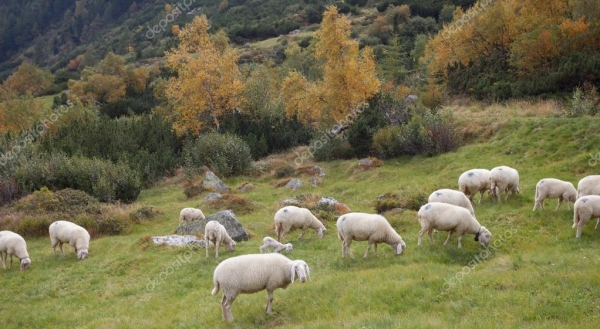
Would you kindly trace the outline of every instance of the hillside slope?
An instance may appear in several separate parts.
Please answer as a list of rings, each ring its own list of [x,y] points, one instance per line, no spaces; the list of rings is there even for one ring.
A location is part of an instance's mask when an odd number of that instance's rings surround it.
[[[513,118],[486,141],[461,147],[458,151],[431,158],[409,157],[384,161],[384,166],[365,171],[356,168],[356,160],[319,163],[326,173],[322,186],[310,188],[310,178],[303,178],[306,185],[297,191],[273,188],[274,176],[236,177],[225,181],[232,188],[246,181],[255,184],[258,189],[237,195],[251,199],[257,206],[253,212],[237,216],[253,238],[238,244],[234,252],[222,252],[221,259],[205,258],[203,250],[149,246],[144,242],[147,236],[171,234],[177,226],[179,210],[186,206],[200,206],[207,215],[216,211],[203,203],[205,194],[187,200],[176,177],[142,193],[138,202],[164,212],[163,219],[137,225],[130,235],[93,239],[88,260],[77,262],[71,249],[65,258],[52,256],[49,239],[27,239],[33,266],[28,271],[2,270],[2,295],[9,296],[9,302],[0,304],[0,327],[162,328],[167,327],[245,328],[378,328],[427,327],[592,328],[600,321],[598,290],[600,279],[598,275],[600,235],[590,222],[584,229],[582,239],[576,239],[572,224],[572,212],[563,208],[553,211],[556,200],[546,200],[546,210],[532,213],[535,184],[543,177],[555,177],[576,183],[581,177],[598,172],[598,165],[591,167],[590,155],[599,153],[600,135],[595,132],[600,123],[599,118]],[[325,237],[319,240],[311,230],[299,241],[297,230],[288,235],[286,241],[295,244],[289,258],[305,260],[310,266],[312,281],[290,285],[287,290],[276,290],[272,316],[265,315],[266,292],[239,296],[231,309],[236,321],[231,326],[221,322],[220,296],[211,296],[213,269],[222,260],[237,255],[257,253],[263,236],[273,235],[272,216],[279,207],[278,202],[292,196],[309,193],[330,196],[346,204],[354,211],[373,212],[372,202],[383,192],[428,191],[443,187],[456,188],[456,180],[463,171],[477,167],[489,168],[499,165],[508,165],[520,170],[521,194],[494,205],[486,195],[482,204],[475,204],[477,219],[493,233],[490,249],[484,250],[468,235],[463,240],[463,250],[456,249],[456,237],[446,246],[441,246],[446,233],[435,233],[436,245],[430,245],[426,238],[422,247],[416,247],[419,228],[414,209],[385,215],[407,243],[405,254],[395,257],[387,244],[379,247],[379,257],[361,258],[367,243],[353,242],[356,259],[342,259],[334,222],[328,221]],[[285,163],[294,157],[292,153],[269,161]]]

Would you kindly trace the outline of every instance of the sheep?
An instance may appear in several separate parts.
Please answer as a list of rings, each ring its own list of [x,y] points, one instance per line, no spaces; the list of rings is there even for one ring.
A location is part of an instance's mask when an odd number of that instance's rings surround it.
[[[577,191],[577,199],[584,196],[591,195],[600,195],[600,175],[591,175],[583,178],[578,182]]]
[[[273,291],[278,288],[286,289],[289,284],[294,282],[296,277],[303,283],[310,277],[310,270],[306,262],[302,260],[291,260],[281,254],[275,253],[267,254],[249,254],[230,258],[225,260],[218,265],[214,271],[213,278],[214,288],[211,293],[214,297],[222,288],[223,294],[221,302],[222,310],[222,317],[224,321],[233,321],[233,317],[231,311],[231,306],[235,299],[240,293],[245,294],[255,293],[266,289],[268,294],[268,299],[266,307],[266,311],[269,315],[272,314],[271,304],[273,299]]]
[[[466,233],[475,234],[475,241],[479,241],[482,246],[487,247],[491,238],[491,233],[477,221],[475,217],[465,208],[445,203],[435,202],[430,202],[420,208],[418,212],[418,220],[421,226],[421,229],[418,234],[418,246],[420,246],[423,233],[427,232],[431,243],[434,243],[432,235],[432,231],[435,229],[439,231],[448,231],[449,233],[444,245],[448,243],[453,233],[458,234],[458,248],[462,248],[461,241],[462,235]]]
[[[428,202],[441,202],[451,204],[462,207],[468,210],[474,217],[475,215],[474,210],[470,200],[466,196],[463,192],[450,189],[440,189],[434,192],[428,197]]]
[[[49,232],[54,256],[56,246],[58,245],[63,256],[64,256],[63,243],[67,243],[73,247],[76,251],[78,259],[85,259],[88,255],[90,236],[86,229],[74,223],[67,221],[60,220],[52,223],[49,227]]]
[[[558,210],[564,200],[566,200],[567,208],[570,210],[569,202],[575,203],[577,192],[572,183],[553,178],[546,178],[541,180],[536,184],[535,201],[533,211],[535,211],[539,206],[543,211],[544,207],[544,198],[558,198],[558,204],[555,210]]]
[[[372,244],[374,244],[374,252],[377,257],[377,244],[382,242],[390,245],[394,250],[396,255],[402,254],[406,246],[400,235],[394,230],[385,217],[377,214],[371,214],[354,212],[345,214],[339,217],[336,223],[338,233],[338,237],[342,242],[342,258],[345,258],[347,252],[350,252],[350,257],[354,258],[350,246],[353,240],[358,241],[369,241],[364,256],[366,258]]]
[[[181,226],[185,220],[186,223],[192,221],[197,220],[201,220],[205,219],[205,217],[203,213],[200,209],[192,208],[183,208],[180,212],[179,222],[179,226]]]
[[[269,251],[269,247],[273,248],[275,253],[279,253],[283,250],[287,251],[288,252],[292,251],[293,247],[291,243],[283,244],[270,237],[266,236],[268,237],[263,238],[263,244],[259,249],[261,253],[264,253],[265,251]]]
[[[278,241],[282,242],[285,234],[291,230],[299,228],[302,231],[298,238],[300,239],[308,228],[315,229],[319,238],[322,238],[324,233],[326,230],[325,226],[307,209],[294,206],[287,206],[280,209],[276,212],[274,217],[275,227],[275,231]]]
[[[225,227],[217,221],[211,220],[206,224],[204,236],[206,244],[206,258],[210,257],[209,256],[209,246],[211,241],[215,246],[216,253],[215,258],[218,258],[219,248],[220,244],[223,243],[227,246],[228,251],[234,251],[236,243],[228,234]]]
[[[593,218],[598,218],[595,228],[596,230],[600,221],[600,196],[596,195],[589,195],[578,198],[574,204],[574,217],[572,229],[577,227],[576,239],[581,237],[582,229],[586,222]]]
[[[490,172],[490,188],[492,192],[493,197],[497,198],[498,203],[500,203],[500,197],[503,191],[505,194],[505,202],[508,197],[509,191],[515,194],[520,194],[519,185],[519,175],[518,171],[513,168],[506,166],[500,166],[493,168]]]
[[[479,204],[481,204],[482,196],[485,192],[490,190],[490,181],[489,179],[490,171],[486,169],[472,169],[463,173],[459,176],[458,183],[458,189],[466,195],[469,196],[469,200],[473,203],[473,198],[478,191],[480,193]]]
[[[25,241],[22,236],[18,234],[11,231],[0,231],[0,257],[2,261],[2,265],[3,269],[6,269],[6,260],[10,254],[10,260],[9,269],[12,268],[13,255],[17,256],[20,260],[20,270],[26,270],[30,267],[31,261],[28,254],[27,250],[27,246]]]

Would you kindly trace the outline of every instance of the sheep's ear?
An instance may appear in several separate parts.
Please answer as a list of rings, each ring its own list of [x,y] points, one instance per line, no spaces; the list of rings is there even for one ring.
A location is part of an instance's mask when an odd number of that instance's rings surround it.
[[[304,264],[307,275],[309,279],[310,280],[312,281],[310,277],[310,270],[308,265],[306,264]]]
[[[291,283],[294,283],[295,278],[296,274],[296,263],[293,263],[291,269]]]

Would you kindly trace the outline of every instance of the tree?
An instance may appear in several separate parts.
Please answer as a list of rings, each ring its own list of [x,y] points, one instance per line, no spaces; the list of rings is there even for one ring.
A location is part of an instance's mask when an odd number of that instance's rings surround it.
[[[174,129],[180,135],[189,132],[196,136],[205,128],[210,125],[218,131],[220,127],[220,120],[223,115],[238,108],[241,102],[241,96],[244,89],[237,63],[238,55],[231,46],[224,32],[219,32],[213,36],[209,34],[209,22],[205,15],[197,17],[179,32],[180,43],[178,47],[167,52],[167,66],[177,72],[177,76],[169,79],[165,91],[165,95],[175,110]]]
[[[3,87],[9,91],[14,92],[20,95],[30,94],[35,96],[52,85],[54,79],[51,72],[46,70],[43,70],[28,62],[23,62],[14,73],[3,82]]]
[[[315,56],[317,60],[323,60],[323,79],[311,83],[301,74],[295,71],[290,73],[284,80],[282,92],[288,116],[297,115],[303,122],[328,126],[336,122],[343,122],[342,129],[347,127],[367,100],[378,91],[380,84],[376,77],[374,54],[370,47],[365,47],[360,53],[358,41],[350,39],[350,22],[347,17],[339,15],[337,7],[333,6],[327,6],[320,29],[315,32]]]

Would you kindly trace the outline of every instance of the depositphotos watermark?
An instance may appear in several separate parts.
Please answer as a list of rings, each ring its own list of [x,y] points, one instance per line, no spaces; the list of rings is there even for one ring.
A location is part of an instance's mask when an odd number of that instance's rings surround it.
[[[171,264],[157,275],[153,279],[147,278],[146,290],[150,292],[154,291],[157,287],[164,283],[168,277],[185,264],[190,262],[190,260],[193,256],[195,249],[194,245],[190,244],[187,244],[187,249],[183,255],[179,255]]]
[[[594,155],[595,154],[590,153],[590,161],[589,159],[588,163],[591,167],[595,167],[600,161],[600,152],[599,152]]]
[[[459,271],[455,273],[452,277],[444,279],[443,289],[447,291],[451,289],[460,283],[461,283],[464,277],[470,274],[470,273],[475,267],[489,258],[497,249],[505,244],[517,231],[514,227],[505,232],[496,239],[486,249],[482,249],[470,262]]]
[[[470,9],[459,19],[444,27],[444,28],[441,34],[443,38],[447,38],[454,33],[463,26],[467,24],[470,20],[478,16],[490,5],[497,0],[482,0],[479,5]]]
[[[19,136],[13,145],[4,153],[0,155],[0,165],[4,166],[10,161],[14,159],[17,155],[37,138],[41,137],[51,125],[58,121],[63,114],[67,113],[72,105],[73,104],[69,102],[67,106],[63,105],[54,110],[54,112],[45,119],[40,119],[34,127],[25,133]]]
[[[305,160],[308,160],[314,158],[314,153],[318,150],[322,148],[334,138],[338,135],[343,128],[346,127],[356,119],[356,117],[364,111],[363,106],[354,110],[344,118],[337,120],[335,125],[330,129],[322,134],[320,138],[312,141],[309,146],[307,151],[301,152],[303,153],[296,152],[296,157],[294,160],[295,165],[299,166],[303,164]]]
[[[148,30],[145,34],[146,38],[153,39],[156,35],[166,31],[166,27],[177,18],[185,12],[189,11],[191,5],[197,0],[184,0],[181,2],[176,3],[176,7],[161,20],[157,24],[152,27],[147,25]]]

